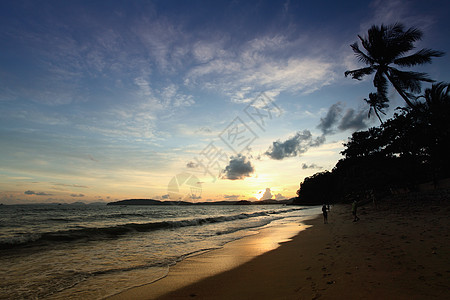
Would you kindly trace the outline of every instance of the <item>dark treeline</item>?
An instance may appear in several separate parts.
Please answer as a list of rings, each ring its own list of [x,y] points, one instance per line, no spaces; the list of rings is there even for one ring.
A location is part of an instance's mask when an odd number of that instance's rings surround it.
[[[369,100],[365,99],[380,121],[380,126],[353,133],[342,152],[344,156],[331,171],[325,171],[306,178],[300,185],[295,202],[299,204],[317,204],[330,203],[373,195],[377,198],[401,189],[412,191],[416,189],[418,184],[450,177],[450,128],[449,124],[450,108],[450,85],[443,83],[434,84],[420,96],[413,95],[420,91],[420,82],[433,82],[426,74],[400,70],[391,66],[408,67],[431,62],[431,58],[442,56],[443,52],[426,49],[422,49],[410,55],[406,53],[414,48],[413,43],[421,39],[422,35],[420,30],[413,28],[406,29],[400,23],[387,26],[374,26],[369,29],[367,37],[358,36],[362,45],[366,52],[361,51],[357,43],[350,45],[358,60],[366,64],[364,68],[345,72],[345,76],[349,75],[358,80],[367,75],[374,74],[373,83],[378,92],[369,94]],[[407,108],[399,108],[392,118],[382,122],[379,112],[383,113],[389,102],[387,95],[388,81],[407,103]]]
[[[325,171],[306,178],[301,184],[296,202],[303,204],[322,204],[348,200],[355,196],[363,196],[372,191],[379,197],[400,189],[414,190],[418,184],[450,177],[450,128],[449,124],[450,108],[450,85],[441,83],[427,89],[422,102],[416,102],[414,108],[403,108],[390,119],[379,126],[353,133],[348,142],[344,144],[345,149],[341,152],[344,156],[331,171]]]

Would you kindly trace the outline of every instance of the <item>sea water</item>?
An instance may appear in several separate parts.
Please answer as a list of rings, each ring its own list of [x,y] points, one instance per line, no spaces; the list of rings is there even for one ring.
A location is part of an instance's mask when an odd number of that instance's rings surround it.
[[[167,275],[170,266],[189,256],[219,248],[228,242],[256,233],[259,228],[287,222],[299,222],[308,217],[320,213],[317,208],[275,205],[261,206],[257,205],[247,206],[234,205],[224,206],[209,205],[183,206],[117,206],[95,205],[2,205],[0,209],[0,273],[2,277],[0,284],[0,299],[60,299],[69,294],[71,299],[100,299],[133,287],[153,282]]]

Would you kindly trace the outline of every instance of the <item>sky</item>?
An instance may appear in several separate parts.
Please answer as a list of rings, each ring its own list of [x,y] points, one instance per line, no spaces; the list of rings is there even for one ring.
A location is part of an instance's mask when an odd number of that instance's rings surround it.
[[[345,77],[343,72],[361,67],[349,46],[371,26],[398,22],[421,29],[425,35],[416,48],[431,48],[449,53],[450,49],[449,1],[382,1],[47,1],[14,1],[0,1],[0,203],[106,202],[134,198],[197,201],[283,199],[293,197],[305,177],[333,168],[341,156],[343,145],[353,132],[379,125],[375,118],[367,118],[368,108],[363,99],[375,90],[370,77],[360,81]],[[438,81],[450,82],[450,58],[446,55],[429,64],[411,70],[425,72]],[[390,89],[391,102],[385,118],[391,116],[404,101]]]

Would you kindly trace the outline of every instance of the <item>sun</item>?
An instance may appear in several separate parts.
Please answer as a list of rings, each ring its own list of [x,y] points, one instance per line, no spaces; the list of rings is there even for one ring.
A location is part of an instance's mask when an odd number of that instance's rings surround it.
[[[258,200],[261,200],[262,196],[263,197],[265,190],[259,190],[255,195],[254,193],[254,197]]]

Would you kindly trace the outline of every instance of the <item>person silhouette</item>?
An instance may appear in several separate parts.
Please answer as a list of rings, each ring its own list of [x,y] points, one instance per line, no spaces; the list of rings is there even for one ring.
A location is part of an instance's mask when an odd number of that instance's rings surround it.
[[[328,223],[327,214],[327,208],[325,204],[323,204],[322,209],[324,221],[324,224],[327,224]]]

